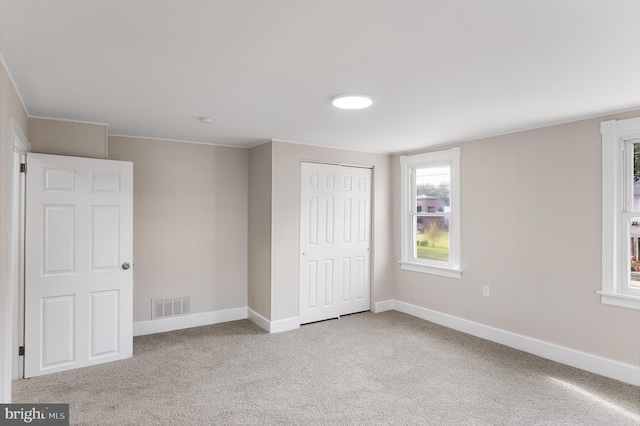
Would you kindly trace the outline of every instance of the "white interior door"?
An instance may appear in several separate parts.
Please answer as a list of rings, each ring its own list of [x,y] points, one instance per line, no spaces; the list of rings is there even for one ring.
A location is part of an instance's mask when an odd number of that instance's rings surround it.
[[[370,232],[371,202],[371,169],[324,164],[302,162],[301,195],[300,316],[301,324],[312,322],[370,309]]]
[[[27,178],[25,276],[25,378],[132,357],[132,231],[132,163],[127,162],[37,154],[29,154],[27,160]]]

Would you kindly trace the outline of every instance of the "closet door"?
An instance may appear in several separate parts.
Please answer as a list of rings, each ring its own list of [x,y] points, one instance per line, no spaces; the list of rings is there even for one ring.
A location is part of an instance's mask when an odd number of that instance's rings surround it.
[[[300,255],[300,320],[301,324],[332,318],[351,313],[370,310],[370,238],[371,196],[371,169],[314,163],[302,163]]]

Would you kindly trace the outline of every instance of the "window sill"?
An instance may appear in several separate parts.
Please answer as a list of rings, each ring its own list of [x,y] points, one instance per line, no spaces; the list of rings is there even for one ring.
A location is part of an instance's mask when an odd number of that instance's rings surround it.
[[[458,269],[439,267],[435,266],[416,263],[403,261],[399,261],[402,270],[422,273],[446,277],[450,278],[461,279],[462,271]]]
[[[596,292],[601,295],[601,303],[614,306],[637,310],[640,310],[640,297],[618,293],[612,293],[600,291]]]

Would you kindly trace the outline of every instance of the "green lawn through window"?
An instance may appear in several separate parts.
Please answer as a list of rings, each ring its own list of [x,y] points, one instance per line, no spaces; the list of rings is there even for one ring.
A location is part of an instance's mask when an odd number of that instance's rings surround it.
[[[425,259],[448,262],[449,260],[449,239],[448,232],[442,234],[442,236],[435,241],[435,244],[428,239],[427,235],[422,234],[418,234],[417,239],[417,258]]]

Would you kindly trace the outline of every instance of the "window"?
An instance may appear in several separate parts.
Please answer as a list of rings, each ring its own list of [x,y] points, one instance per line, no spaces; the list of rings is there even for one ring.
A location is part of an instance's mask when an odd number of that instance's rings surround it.
[[[602,290],[598,292],[601,296],[602,303],[640,310],[640,118],[601,122],[602,146],[602,204],[602,235],[603,239],[602,262]]]
[[[460,258],[460,225],[459,180],[460,148],[454,148],[449,150],[401,157],[401,183],[402,187],[401,226],[401,269],[461,279]]]

